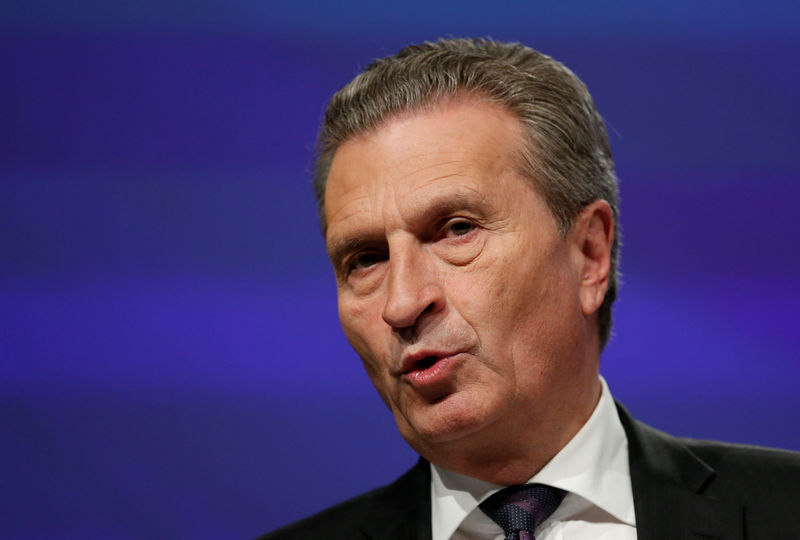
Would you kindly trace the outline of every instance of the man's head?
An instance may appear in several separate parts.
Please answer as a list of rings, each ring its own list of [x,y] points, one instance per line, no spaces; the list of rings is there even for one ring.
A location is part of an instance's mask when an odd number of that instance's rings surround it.
[[[331,162],[340,144],[353,136],[376,128],[394,115],[431,107],[441,99],[463,94],[477,95],[508,110],[522,123],[524,131],[519,160],[520,172],[534,184],[555,217],[562,234],[569,230],[573,220],[587,204],[599,199],[608,201],[618,224],[618,187],[605,126],[586,87],[566,66],[544,54],[517,43],[503,43],[487,40],[450,39],[406,47],[396,55],[377,60],[331,98],[319,135],[314,173],[314,184],[323,231],[327,230],[327,218],[324,213],[325,191]],[[602,349],[610,338],[612,325],[612,305],[616,298],[618,284],[619,232],[617,228],[611,253],[611,275],[604,303],[598,312],[598,328]]]
[[[526,48],[481,42],[453,41],[407,49],[396,58],[380,60],[333,98],[321,136],[317,179],[327,246],[337,277],[340,319],[348,339],[359,354],[375,386],[393,412],[403,437],[422,455],[445,467],[499,482],[523,480],[562,447],[587,419],[598,397],[597,362],[602,340],[598,312],[608,299],[612,271],[616,194],[587,188],[607,179],[587,181],[586,174],[613,173],[601,122],[581,84],[562,66]],[[525,85],[541,92],[524,98],[519,94]],[[591,153],[606,165],[584,165]],[[565,181],[579,185],[571,190],[559,190]],[[579,128],[571,124],[586,121],[598,125]]]

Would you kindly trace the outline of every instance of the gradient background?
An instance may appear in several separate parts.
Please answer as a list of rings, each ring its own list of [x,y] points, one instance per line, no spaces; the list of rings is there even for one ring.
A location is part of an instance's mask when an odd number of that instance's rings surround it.
[[[307,171],[316,129],[327,98],[373,58],[394,52],[404,44],[445,35],[484,35],[525,42],[564,61],[584,79],[608,122],[622,186],[624,284],[616,310],[616,336],[600,365],[616,396],[639,418],[676,434],[800,449],[798,380],[800,376],[798,219],[800,144],[800,5],[796,2],[603,2],[427,3],[204,1],[116,2],[39,0],[1,4],[0,21],[0,538],[248,538],[392,479],[414,462],[337,326],[334,284],[317,226]]]

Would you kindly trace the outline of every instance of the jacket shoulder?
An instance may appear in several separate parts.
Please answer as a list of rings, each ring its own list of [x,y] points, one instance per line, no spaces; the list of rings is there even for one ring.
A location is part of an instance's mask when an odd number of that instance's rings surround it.
[[[800,493],[800,452],[748,445],[703,440],[681,439],[687,447],[715,471],[715,476],[708,488],[731,489],[738,485],[746,485],[749,489],[781,491],[783,487],[795,493]]]
[[[735,502],[743,505],[745,528],[749,538],[800,538],[800,515],[797,511],[797,506],[800,501],[800,453],[754,446],[690,440],[685,443],[697,456],[714,469],[714,475],[702,493],[709,497]]]
[[[632,435],[638,445],[650,458],[650,468],[657,470],[666,477],[679,478],[685,473],[687,464],[693,461],[702,466],[709,474],[699,474],[695,464],[691,482],[685,477],[681,479],[692,485],[701,493],[726,499],[734,498],[744,501],[756,498],[767,499],[784,492],[794,494],[800,493],[800,452],[750,445],[672,436],[637,421],[631,421],[635,428],[628,431],[629,441]],[[665,460],[665,456],[673,456],[672,460]]]
[[[384,486],[345,501],[311,516],[259,537],[255,540],[313,540],[322,538],[339,539],[356,539],[360,537],[359,529],[375,499],[379,497],[386,490]]]
[[[256,540],[317,540],[321,538],[328,540],[354,540],[367,537],[379,530],[382,537],[409,537],[430,538],[430,469],[427,461],[420,459],[417,464],[392,483],[355,497],[309,517],[257,538]]]
[[[800,452],[731,443],[675,437],[634,421],[634,429],[629,432],[629,445],[632,437],[638,447],[638,452],[645,457],[646,465],[640,469],[640,481],[643,475],[656,474],[639,484],[652,487],[654,478],[659,483],[675,482],[688,488],[703,499],[694,499],[696,505],[703,501],[733,509],[740,508],[745,537],[753,539],[800,538],[800,516],[797,512],[800,490]],[[665,504],[668,499],[661,498],[658,507]],[[728,518],[733,519],[737,512],[730,512]],[[660,509],[652,512],[659,514]],[[637,523],[639,518],[637,506]]]
[[[800,467],[800,452],[789,450],[751,445],[685,438],[679,438],[683,442],[699,455],[708,459],[709,463],[725,464],[772,465],[786,466],[792,468]]]

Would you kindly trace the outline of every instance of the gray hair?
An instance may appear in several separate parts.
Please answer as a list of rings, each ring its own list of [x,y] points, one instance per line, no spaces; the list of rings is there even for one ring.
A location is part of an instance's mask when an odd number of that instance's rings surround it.
[[[518,43],[503,43],[485,39],[447,39],[405,47],[396,55],[376,60],[331,98],[318,137],[313,179],[323,233],[328,229],[324,210],[326,182],[333,157],[341,143],[350,138],[377,128],[394,115],[434,107],[441,99],[470,94],[506,108],[521,121],[527,139],[520,156],[521,173],[531,180],[553,214],[562,235],[566,235],[580,211],[599,198],[608,202],[618,223],[618,184],[605,125],[585,85],[566,66],[546,55]],[[598,313],[601,350],[609,340],[612,323],[611,308],[617,294],[618,281],[619,233],[617,229],[611,251],[611,272],[608,290]]]

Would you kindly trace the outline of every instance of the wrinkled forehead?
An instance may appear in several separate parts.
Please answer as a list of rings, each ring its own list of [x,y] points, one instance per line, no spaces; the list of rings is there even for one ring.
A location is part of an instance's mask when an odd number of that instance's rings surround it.
[[[513,114],[502,107],[471,96],[458,99],[441,102],[434,107],[394,116],[376,128],[349,138],[340,144],[331,162],[325,192],[325,216],[329,224],[343,202],[377,194],[399,196],[406,195],[428,184],[455,175],[492,174],[515,163],[524,140],[522,125]]]

